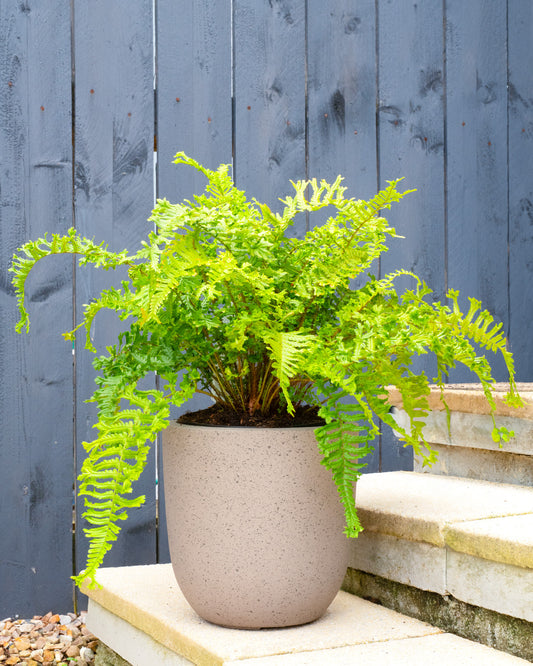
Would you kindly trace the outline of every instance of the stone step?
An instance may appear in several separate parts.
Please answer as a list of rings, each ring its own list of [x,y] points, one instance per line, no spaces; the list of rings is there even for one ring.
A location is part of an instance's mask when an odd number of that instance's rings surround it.
[[[496,420],[498,426],[503,426],[515,434],[510,440],[502,444],[494,442],[492,438],[493,423],[482,387],[478,384],[451,384],[445,388],[443,395],[451,413],[447,416],[439,387],[432,387],[428,398],[430,410],[423,432],[424,438],[439,455],[436,463],[430,468],[424,467],[421,459],[415,455],[414,471],[432,474],[447,475],[529,486],[533,486],[533,384],[519,384],[520,394],[526,403],[525,407],[514,409],[503,403],[503,397],[509,388],[508,384],[495,384]],[[408,429],[409,419],[403,409],[401,396],[397,390],[392,389],[389,393],[389,400],[393,408],[393,415],[398,425]]]
[[[509,441],[501,446],[492,439],[493,422],[490,416],[458,412],[451,412],[449,422],[445,411],[431,411],[428,416],[423,431],[424,438],[438,454],[438,459],[432,467],[423,466],[423,461],[416,455],[414,459],[414,470],[423,473],[455,476],[528,486],[533,485],[533,421],[520,418],[498,417],[497,422],[499,426],[503,426],[516,434]],[[404,410],[396,410],[393,415],[397,423],[404,428],[408,428],[408,418]]]
[[[436,594],[447,604],[450,597],[461,602],[479,625],[479,616],[474,609],[484,609],[498,615],[490,616],[509,632],[523,633],[521,644],[530,644],[530,652],[533,659],[533,488],[464,478],[407,472],[391,472],[364,475],[357,486],[357,504],[364,531],[353,543],[350,580],[344,587],[360,594],[372,595],[387,604],[386,580],[405,585],[395,588],[395,594],[413,597],[413,589]],[[380,578],[379,586],[375,581],[355,576],[354,571]],[[363,585],[353,583],[355,579],[366,581],[366,592]],[[421,606],[427,605],[427,598],[419,602]],[[405,610],[400,601],[395,608]],[[419,617],[428,619],[422,612]],[[374,591],[381,586],[382,592]],[[409,612],[417,615],[416,609]]]
[[[341,591],[322,619],[304,626],[274,630],[251,631],[222,628],[201,620],[187,604],[176,583],[170,565],[144,566],[100,569],[97,576],[102,588],[87,591],[90,598],[86,626],[108,647],[96,657],[99,666],[130,664],[134,666],[183,666],[190,663],[205,666],[299,666],[304,664],[322,666],[350,666],[361,664],[368,666],[425,666],[430,663],[446,666],[466,665],[509,666],[529,663],[520,658],[444,632],[438,628]]]

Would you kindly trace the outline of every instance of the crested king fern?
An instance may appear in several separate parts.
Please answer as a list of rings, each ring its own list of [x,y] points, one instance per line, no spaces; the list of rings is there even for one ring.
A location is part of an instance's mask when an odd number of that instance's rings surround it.
[[[128,512],[143,503],[143,497],[131,498],[134,484],[145,467],[149,444],[167,424],[170,405],[182,405],[196,392],[208,395],[225,410],[268,416],[285,411],[292,415],[302,405],[315,405],[325,423],[315,431],[325,466],[332,472],[346,516],[346,534],[354,537],[360,530],[353,490],[378,429],[378,418],[390,426],[429,463],[436,457],[424,441],[422,430],[428,411],[429,380],[424,373],[416,374],[411,368],[413,356],[432,352],[437,360],[437,376],[433,379],[442,389],[447,370],[462,362],[482,384],[493,414],[495,410],[490,364],[476,349],[502,354],[510,375],[509,404],[518,406],[513,363],[500,325],[473,299],[466,315],[461,312],[455,290],[447,294],[451,306],[430,301],[431,290],[415,274],[402,269],[378,279],[367,272],[397,233],[380,213],[403,198],[395,180],[368,202],[346,197],[340,176],[333,184],[313,180],[293,183],[295,194],[282,200],[283,212],[275,213],[265,204],[247,200],[245,194],[234,187],[225,164],[212,172],[180,152],[175,161],[197,169],[209,179],[205,193],[178,204],[159,200],[149,221],[154,225],[136,253],[110,251],[107,246],[79,236],[73,228],[64,236],[55,235],[26,243],[15,256],[11,268],[20,315],[17,331],[30,327],[25,302],[25,282],[35,262],[54,254],[78,255],[80,264],[92,264],[105,270],[126,267],[129,278],[104,290],[85,307],[81,323],[64,337],[73,340],[78,329],[86,327],[86,349],[97,354],[90,337],[91,322],[101,309],[110,309],[131,325],[102,356],[95,355],[93,363],[99,374],[93,399],[98,408],[97,437],[84,445],[88,453],[79,477],[78,493],[84,497],[90,544],[86,568],[74,580],[94,584],[96,571],[117,536]],[[300,238],[287,234],[296,216],[328,208],[334,214]],[[386,397],[387,385],[399,389],[410,426],[403,428],[393,421]],[[141,390],[145,375],[157,372],[162,386],[157,390]],[[494,439],[505,441],[513,434],[494,424]],[[398,291],[397,279],[412,280],[413,288]]]

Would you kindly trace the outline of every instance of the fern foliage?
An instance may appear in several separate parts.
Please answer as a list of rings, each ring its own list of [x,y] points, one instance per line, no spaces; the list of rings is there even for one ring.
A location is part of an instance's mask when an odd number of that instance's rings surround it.
[[[340,500],[345,510],[346,522],[345,534],[350,537],[355,537],[362,529],[357,513],[355,502],[355,485],[365,464],[361,459],[373,452],[372,441],[379,431],[374,422],[372,414],[362,395],[356,395],[352,404],[343,402],[343,399],[351,397],[341,390],[329,390],[323,387],[324,392],[329,394],[319,413],[325,420],[325,424],[317,429],[316,434],[319,448],[323,456],[322,464],[331,471],[338,490]]]
[[[80,472],[78,491],[85,499],[85,511],[84,516],[93,527],[84,530],[90,541],[86,570],[74,580],[80,584],[86,577],[93,584],[96,570],[119,533],[119,521],[127,519],[127,510],[142,505],[145,497],[127,498],[132,492],[133,484],[139,477],[144,468],[149,450],[149,444],[165,425],[169,410],[168,403],[163,395],[154,391],[138,391],[130,387],[121,392],[120,397],[128,401],[128,405],[112,416],[102,416],[96,426],[100,434],[96,439],[84,445],[88,455],[84,461]]]
[[[293,182],[294,193],[282,199],[282,212],[274,212],[265,204],[250,199],[233,185],[228,164],[211,171],[183,153],[177,153],[175,163],[199,170],[207,179],[206,192],[179,203],[159,199],[147,226],[146,239],[135,252],[112,252],[107,245],[80,236],[75,230],[27,242],[15,255],[11,269],[20,315],[17,331],[30,327],[25,301],[25,283],[33,266],[44,257],[63,253],[77,256],[80,265],[89,264],[108,270],[125,267],[127,279],[109,286],[86,305],[79,325],[64,334],[70,341],[85,327],[85,345],[98,372],[94,397],[98,410],[97,437],[84,445],[88,453],[79,477],[78,493],[84,498],[90,544],[87,566],[75,581],[93,584],[96,570],[119,533],[122,522],[144,499],[134,496],[135,483],[145,466],[150,444],[167,423],[170,405],[181,405],[196,392],[209,396],[222,407],[239,413],[271,415],[307,404],[317,406],[325,422],[316,432],[323,463],[331,472],[346,514],[346,533],[354,537],[360,530],[353,490],[377,432],[379,419],[390,426],[430,464],[436,457],[423,438],[431,380],[443,388],[447,371],[461,362],[483,386],[491,412],[495,413],[490,362],[479,350],[502,356],[509,372],[508,404],[519,407],[513,363],[501,325],[473,298],[466,314],[460,311],[457,292],[449,291],[447,303],[433,302],[431,289],[412,272],[402,269],[377,278],[371,272],[391,239],[399,236],[382,214],[410,192],[400,192],[397,179],[368,201],[348,198],[340,176],[332,183],[314,180]],[[90,339],[91,323],[104,308],[113,311],[129,326],[101,356]],[[399,389],[410,424],[405,429],[394,423],[386,397],[388,385]],[[327,211],[331,216],[299,238],[289,235],[296,216]],[[413,371],[413,357],[434,354],[438,375],[432,379]],[[143,391],[143,378],[158,373],[163,389]],[[503,442],[513,435],[494,421],[494,440]]]
[[[286,399],[288,412],[294,415],[294,408],[288,390],[291,378],[297,376],[300,362],[305,358],[305,353],[313,339],[313,336],[300,334],[298,331],[290,332],[276,331],[267,334],[264,339],[271,354],[272,362],[272,370],[279,381],[279,385]]]

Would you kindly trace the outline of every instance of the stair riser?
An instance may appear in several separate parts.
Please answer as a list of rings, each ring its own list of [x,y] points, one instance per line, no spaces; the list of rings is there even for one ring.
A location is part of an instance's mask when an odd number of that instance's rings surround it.
[[[366,531],[362,533],[354,544],[349,565],[354,569],[423,590],[445,595],[449,594],[462,601],[507,615],[533,622],[533,569],[520,567],[501,562],[496,562],[425,543],[400,539],[396,537]]]

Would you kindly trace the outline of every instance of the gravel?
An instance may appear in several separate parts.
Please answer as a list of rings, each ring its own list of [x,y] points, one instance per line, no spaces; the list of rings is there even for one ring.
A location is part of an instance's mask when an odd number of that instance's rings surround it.
[[[43,616],[35,616],[30,619],[6,618],[0,621],[0,666],[94,666],[95,653],[98,641],[87,629],[84,622],[85,611],[78,615],[72,613],[61,615],[50,612]]]

